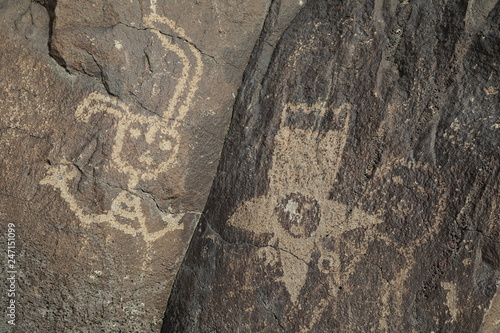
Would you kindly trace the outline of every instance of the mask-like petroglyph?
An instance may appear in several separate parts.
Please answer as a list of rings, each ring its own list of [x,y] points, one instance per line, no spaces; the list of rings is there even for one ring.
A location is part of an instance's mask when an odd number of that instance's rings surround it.
[[[286,125],[287,117],[314,115],[319,118],[325,116],[328,110],[322,103],[310,106],[304,105],[286,105],[281,120],[281,127],[274,139],[275,149],[269,174],[269,192],[264,196],[258,197],[243,203],[229,219],[229,224],[259,234],[270,234],[274,236],[268,241],[270,246],[259,249],[258,255],[266,265],[273,265],[280,259],[283,272],[282,280],[290,293],[291,301],[295,303],[306,281],[307,272],[313,252],[319,250],[321,254],[319,269],[326,273],[339,269],[340,261],[338,254],[322,245],[324,236],[337,237],[346,232],[359,228],[365,228],[381,223],[380,219],[355,207],[349,214],[349,208],[343,203],[329,200],[330,185],[334,183],[340,166],[349,131],[350,105],[345,104],[332,111],[337,127],[324,133],[307,129],[294,128]]]
[[[169,232],[184,228],[178,223],[183,214],[172,214],[160,210],[156,212],[162,218],[161,228],[148,228],[146,210],[150,207],[138,189],[139,182],[155,180],[159,174],[166,173],[178,158],[179,152],[179,126],[185,118],[194,98],[203,69],[201,54],[188,40],[183,30],[175,26],[174,22],[156,13],[156,0],[151,0],[151,14],[144,18],[146,29],[161,45],[164,50],[164,56],[173,55],[179,59],[182,69],[167,105],[161,115],[144,115],[131,110],[132,106],[113,97],[94,92],[84,99],[76,109],[75,116],[80,122],[87,123],[95,115],[106,114],[116,119],[115,135],[112,144],[111,158],[107,161],[109,170],[127,177],[127,185],[113,199],[109,209],[103,212],[94,213],[80,204],[72,189],[79,174],[78,169],[71,163],[65,160],[57,165],[49,167],[47,176],[40,183],[50,185],[59,190],[63,199],[68,203],[70,209],[82,223],[88,226],[97,223],[103,223],[128,235],[139,236],[149,245]],[[179,38],[179,43],[175,43],[166,35],[160,29],[167,29],[176,33]]]
[[[403,159],[384,162],[377,170],[358,203],[349,206],[342,202],[331,199],[331,188],[336,182],[349,134],[351,105],[345,104],[334,110],[329,110],[322,102],[314,105],[286,105],[281,117],[280,127],[274,139],[274,151],[271,168],[268,172],[269,185],[267,194],[242,203],[228,220],[230,225],[253,233],[259,239],[268,239],[267,246],[259,247],[256,253],[259,264],[283,272],[278,279],[287,289],[291,302],[297,306],[301,305],[300,295],[307,283],[310,272],[320,271],[321,287],[328,287],[330,298],[318,299],[312,311],[309,323],[301,328],[301,332],[312,331],[314,324],[339,294],[339,287],[352,284],[351,280],[360,270],[360,264],[370,265],[370,245],[377,242],[395,250],[395,255],[399,260],[393,269],[399,273],[393,278],[386,278],[378,266],[373,267],[374,274],[383,274],[380,283],[391,282],[384,286],[373,283],[374,292],[382,298],[383,305],[380,310],[389,317],[398,307],[393,305],[403,300],[405,286],[415,262],[413,248],[399,242],[397,233],[392,234],[380,230],[381,224],[395,219],[402,229],[415,228],[414,244],[424,246],[430,242],[438,231],[446,200],[446,190],[433,168],[426,164],[407,162]],[[319,130],[322,117],[328,117],[333,125],[326,131]],[[388,195],[391,191],[410,192],[405,198]],[[429,218],[422,220],[419,210],[428,208]],[[383,328],[388,325],[385,315],[379,324]],[[362,202],[376,202],[373,207],[364,207]],[[383,197],[383,203],[377,202]]]

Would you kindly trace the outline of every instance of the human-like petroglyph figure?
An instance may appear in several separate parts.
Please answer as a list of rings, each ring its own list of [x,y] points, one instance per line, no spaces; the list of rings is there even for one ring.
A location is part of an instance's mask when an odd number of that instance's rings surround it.
[[[103,212],[96,213],[84,208],[74,193],[73,185],[79,174],[78,170],[73,164],[65,160],[55,166],[49,166],[47,175],[40,183],[50,185],[59,190],[63,199],[67,202],[71,210],[84,225],[103,223],[128,235],[139,236],[149,245],[169,232],[183,228],[178,224],[183,214],[172,214],[160,210],[163,228],[151,231],[147,224],[146,203],[138,188],[141,181],[155,180],[160,174],[167,173],[172,164],[178,159],[179,149],[179,126],[185,118],[195,96],[203,69],[201,54],[188,40],[183,30],[176,26],[174,22],[163,16],[157,14],[156,0],[151,0],[150,14],[142,19],[147,30],[161,45],[164,50],[164,56],[174,54],[180,61],[182,69],[171,92],[171,97],[165,106],[162,114],[141,114],[132,110],[131,106],[117,98],[93,92],[77,106],[74,117],[86,124],[93,116],[104,114],[112,116],[116,121],[115,135],[113,139],[111,156],[107,164],[111,171],[121,174],[127,178],[127,185],[113,199],[109,209]],[[163,28],[177,34],[178,40],[175,44],[171,38],[162,32]]]
[[[329,199],[329,188],[324,184],[333,184],[338,172],[349,133],[350,105],[344,104],[331,111],[339,126],[335,129],[322,133],[308,129],[295,128],[286,124],[287,117],[298,115],[302,118],[312,113],[319,118],[326,116],[328,110],[323,103],[312,105],[287,105],[282,113],[280,129],[274,139],[275,146],[269,178],[269,191],[266,195],[244,202],[229,219],[230,225],[257,233],[273,235],[267,244],[271,246],[259,249],[258,254],[266,265],[274,265],[280,259],[283,272],[282,282],[287,286],[292,302],[296,302],[300,292],[306,281],[308,266],[314,251],[319,249],[321,253],[319,268],[323,271],[335,270],[340,263],[339,255],[321,245],[324,235],[338,236],[348,231],[381,223],[378,218],[355,207],[349,215],[347,205]]]
[[[344,104],[335,109],[327,108],[323,102],[312,105],[285,105],[281,117],[280,127],[274,138],[274,151],[268,177],[269,185],[267,194],[243,202],[229,218],[228,225],[249,231],[259,239],[259,246],[255,254],[258,262],[272,272],[279,272],[275,281],[283,284],[289,294],[291,303],[295,305],[301,305],[301,293],[307,285],[310,272],[317,272],[321,278],[321,286],[328,288],[327,294],[335,299],[341,287],[347,284],[369,254],[369,247],[374,241],[389,244],[395,242],[389,235],[377,229],[387,222],[386,215],[402,221],[415,216],[428,196],[439,198],[436,202],[429,202],[429,211],[435,212],[435,219],[418,223],[411,221],[417,231],[415,243],[428,242],[436,235],[444,199],[441,181],[433,178],[434,170],[426,164],[408,163],[403,160],[389,162],[378,168],[372,184],[366,188],[364,195],[382,197],[392,189],[400,187],[404,190],[412,190],[414,198],[422,199],[414,203],[395,197],[388,200],[386,205],[375,205],[376,210],[366,211],[361,204],[349,205],[331,198],[331,186],[336,183],[349,136],[351,104]],[[406,264],[400,264],[398,277],[391,281],[391,287],[386,288],[382,296],[384,304],[383,311],[390,311],[392,303],[402,299],[404,286],[412,268],[414,255],[413,249],[401,250],[401,256],[408,260]],[[310,322],[302,328],[301,332],[309,332],[331,302],[331,298],[318,299],[310,318]],[[321,119],[327,115],[333,124],[326,132],[318,130]],[[416,182],[419,174],[425,180],[427,188]],[[260,243],[262,239],[266,239],[265,247]],[[408,180],[403,178],[406,174],[418,176],[408,176]]]

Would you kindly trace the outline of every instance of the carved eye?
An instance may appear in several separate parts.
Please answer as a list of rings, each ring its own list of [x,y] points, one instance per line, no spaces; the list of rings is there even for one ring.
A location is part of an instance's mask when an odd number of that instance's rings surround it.
[[[159,145],[160,149],[164,151],[170,150],[172,149],[172,145],[170,141],[168,141],[164,140],[166,141],[161,141]]]
[[[137,139],[143,134],[139,127],[134,126],[129,129],[130,134],[132,138]]]
[[[175,140],[171,133],[167,132],[167,130],[163,129],[157,132],[155,136],[155,141],[154,145],[157,145],[158,149],[164,152],[171,151],[176,143],[173,141]]]
[[[275,209],[278,215],[278,220],[284,229],[288,231],[294,238],[309,237],[316,231],[320,221],[320,208],[318,203],[315,199],[308,196],[305,196],[300,193],[291,193],[282,199]]]

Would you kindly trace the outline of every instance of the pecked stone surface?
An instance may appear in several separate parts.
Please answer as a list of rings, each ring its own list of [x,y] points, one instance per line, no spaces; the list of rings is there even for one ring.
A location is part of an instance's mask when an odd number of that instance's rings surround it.
[[[498,292],[495,298],[500,266],[500,79],[500,4],[497,0],[471,1],[351,1],[310,0],[296,16],[280,40],[265,77],[259,69],[262,48],[256,47],[235,105],[234,114],[211,193],[171,293],[162,332],[460,332],[498,332]]]
[[[231,108],[252,50],[270,13],[270,0],[230,1],[94,0],[90,1],[50,0],[0,0],[0,26],[2,30],[0,61],[0,219],[2,223],[1,248],[6,248],[5,230],[8,222],[16,225],[17,304],[15,329],[1,321],[0,331],[29,332],[158,332],[173,281],[208,195],[231,116]],[[284,0],[278,25],[283,29],[302,5]],[[279,35],[276,30],[266,52],[268,58]],[[6,267],[2,266],[2,280],[7,276]]]

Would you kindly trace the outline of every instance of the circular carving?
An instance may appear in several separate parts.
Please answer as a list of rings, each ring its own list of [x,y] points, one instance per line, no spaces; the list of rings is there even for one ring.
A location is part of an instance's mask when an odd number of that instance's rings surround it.
[[[291,234],[294,238],[310,237],[318,227],[320,220],[320,208],[318,202],[313,198],[305,196],[300,193],[290,193],[276,206],[275,210],[278,216],[278,220],[282,227]]]

